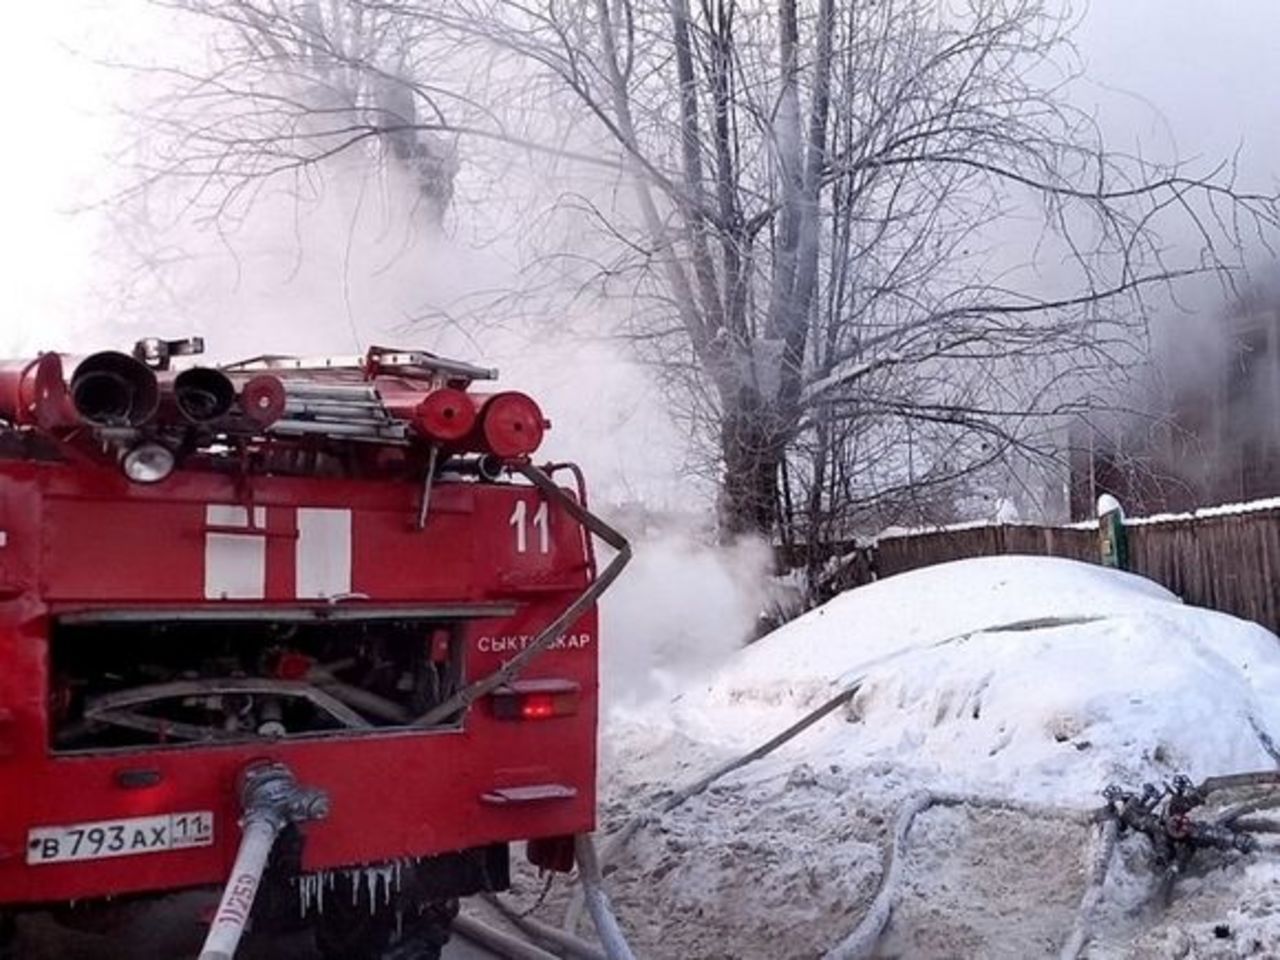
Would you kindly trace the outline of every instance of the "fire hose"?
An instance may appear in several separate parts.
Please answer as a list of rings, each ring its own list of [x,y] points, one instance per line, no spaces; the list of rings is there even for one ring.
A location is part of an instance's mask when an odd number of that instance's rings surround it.
[[[325,818],[329,810],[328,796],[323,792],[300,785],[286,765],[273,762],[262,762],[250,766],[243,774],[240,793],[243,812],[241,820],[242,837],[235,862],[198,960],[231,960],[245,931],[269,856],[278,836],[290,824]]]
[[[1090,938],[1090,925],[1099,904],[1119,834],[1126,830],[1146,835],[1155,849],[1156,861],[1165,869],[1162,885],[1172,882],[1195,848],[1233,849],[1243,853],[1257,849],[1256,840],[1231,828],[1248,813],[1280,805],[1280,797],[1256,798],[1228,809],[1214,819],[1198,825],[1185,816],[1214,792],[1247,787],[1262,787],[1280,785],[1280,770],[1211,777],[1196,785],[1179,775],[1162,792],[1148,784],[1140,795],[1111,786],[1104,793],[1106,806],[1080,809],[1062,808],[1001,798],[941,792],[925,791],[908,799],[895,823],[876,895],[855,929],[825,955],[825,960],[858,960],[875,955],[893,909],[902,882],[903,860],[912,827],[921,814],[934,807],[953,807],[1015,813],[1034,818],[1055,820],[1098,828],[1075,923],[1059,955],[1060,960],[1077,960]]]
[[[255,896],[272,847],[280,832],[291,823],[324,818],[329,810],[325,794],[299,785],[285,765],[272,763],[255,766],[246,771],[241,792],[243,809],[241,846],[199,960],[231,960],[246,927]],[[597,536],[617,551],[608,565],[574,601],[541,631],[527,647],[500,668],[471,684],[414,721],[426,727],[468,707],[471,703],[510,681],[594,605],[631,559],[631,548],[625,537],[560,488],[547,472],[524,462],[512,465],[545,495],[558,504],[590,534]],[[603,889],[598,859],[590,836],[579,836],[575,843],[580,878],[588,908],[608,960],[634,960]]]
[[[578,866],[579,881],[601,945],[599,949],[574,935],[542,923],[514,911],[493,894],[483,898],[527,940],[516,940],[472,916],[460,915],[455,922],[455,928],[465,937],[484,946],[508,960],[543,960],[557,955],[591,960],[635,960],[635,956],[626,940],[604,889],[597,852],[591,834],[581,834],[574,837],[575,856]]]
[[[913,646],[864,663],[851,672],[835,694],[775,736],[751,750],[721,764],[663,799],[654,797],[644,812],[632,816],[620,829],[610,836],[600,852],[599,862],[608,865],[621,854],[634,835],[655,817],[651,808],[656,807],[658,814],[669,813],[726,776],[767,756],[849,702],[860,692],[869,670],[922,648]],[[571,933],[576,931],[585,902],[585,888],[571,896],[563,924],[564,930]],[[972,631],[944,638],[926,645],[926,649],[934,649],[964,640],[973,635]],[[1017,621],[987,629],[1012,630],[1025,628],[1031,621]]]
[[[420,726],[431,726],[470,706],[474,701],[512,680],[534,659],[553,644],[575,621],[589,610],[620,574],[631,558],[631,547],[625,537],[560,488],[546,471],[524,462],[514,462],[511,467],[526,477],[542,494],[562,508],[589,533],[599,537],[617,552],[610,563],[572,603],[536,635],[528,645],[498,669],[464,688],[417,719],[415,723]]]

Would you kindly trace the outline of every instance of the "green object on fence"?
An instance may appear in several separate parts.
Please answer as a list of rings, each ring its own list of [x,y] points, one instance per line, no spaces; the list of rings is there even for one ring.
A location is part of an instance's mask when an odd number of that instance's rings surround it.
[[[1124,514],[1120,503],[1109,494],[1104,494],[1098,499],[1099,539],[1102,565],[1122,570],[1129,570],[1129,555],[1127,533],[1124,524]]]

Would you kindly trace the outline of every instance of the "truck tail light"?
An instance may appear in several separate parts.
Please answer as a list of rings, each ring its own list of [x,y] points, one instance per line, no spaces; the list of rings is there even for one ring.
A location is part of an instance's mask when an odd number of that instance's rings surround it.
[[[510,391],[493,395],[486,400],[480,415],[483,440],[486,451],[502,458],[526,456],[535,451],[540,444],[548,424],[536,402],[526,394]]]
[[[494,717],[501,720],[539,720],[576,715],[579,709],[580,697],[580,686],[573,681],[552,679],[519,681],[496,689],[491,696]]]
[[[414,411],[413,423],[418,432],[429,439],[441,442],[452,442],[460,440],[473,431],[477,417],[475,405],[465,391],[452,388],[441,388],[431,392],[419,403]]]

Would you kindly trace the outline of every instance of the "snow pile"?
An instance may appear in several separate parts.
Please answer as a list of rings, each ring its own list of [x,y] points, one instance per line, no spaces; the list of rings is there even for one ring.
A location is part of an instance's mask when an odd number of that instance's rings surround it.
[[[748,749],[790,725],[861,676],[863,686],[849,706],[801,736],[783,753],[790,761],[851,766],[890,762],[929,785],[1064,802],[1094,803],[1102,786],[1111,781],[1138,782],[1184,771],[1196,776],[1273,766],[1267,731],[1280,732],[1280,642],[1264,628],[1232,617],[1182,605],[1172,594],[1142,578],[1072,561],[1034,557],[991,557],[929,567],[848,592],[742,651],[709,682],[678,699],[672,717],[680,737],[726,752]]]
[[[1097,807],[1104,784],[1139,785],[1185,771],[1194,777],[1275,767],[1269,732],[1280,734],[1280,640],[1260,626],[1189,606],[1148,580],[1068,560],[1000,556],[935,566],[852,590],[735,654],[711,677],[670,702],[635,706],[614,721],[604,742],[604,833],[614,833],[640,812],[649,816],[608,874],[609,888],[639,956],[819,958],[867,915],[883,871],[892,826],[909,796],[931,788],[1080,809]],[[1056,956],[1072,931],[1090,857],[1090,831],[1078,823],[975,808],[934,809],[919,816],[903,861],[903,882],[877,955],[920,958]],[[1143,909],[1153,885],[1143,837],[1128,837],[1105,890],[1088,957],[1273,955],[1280,947],[1280,924],[1273,918],[1280,867],[1262,855],[1203,857],[1204,881],[1184,877],[1171,910],[1155,915]],[[718,780],[679,807],[662,810],[670,792],[768,740],[859,679],[858,694],[769,756]]]

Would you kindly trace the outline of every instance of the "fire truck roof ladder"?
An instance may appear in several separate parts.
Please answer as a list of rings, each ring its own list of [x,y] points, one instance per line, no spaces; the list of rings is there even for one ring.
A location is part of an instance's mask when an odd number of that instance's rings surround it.
[[[382,373],[408,377],[460,379],[471,381],[497,379],[498,371],[494,368],[481,367],[462,361],[441,357],[426,351],[373,346],[365,355],[341,355],[310,357],[263,355],[223,366],[225,372],[308,372],[375,369]]]

